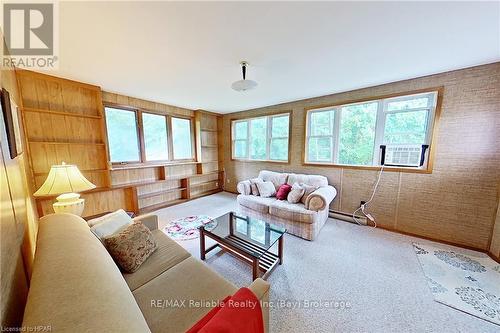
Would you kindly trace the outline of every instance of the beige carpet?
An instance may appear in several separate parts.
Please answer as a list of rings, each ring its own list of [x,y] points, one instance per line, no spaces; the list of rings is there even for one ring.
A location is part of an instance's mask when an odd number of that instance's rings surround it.
[[[284,307],[271,309],[270,332],[454,332],[498,332],[497,325],[435,302],[413,249],[412,242],[431,245],[435,243],[377,229],[372,229],[330,219],[322,230],[317,240],[311,242],[286,234],[284,246],[284,263],[271,274],[268,280],[271,284],[271,301]],[[161,226],[174,219],[195,214],[204,214],[215,217],[237,208],[235,195],[228,193],[220,193],[157,211]],[[207,256],[206,264],[238,286],[245,286],[251,283],[251,267],[225,252]],[[327,304],[335,304],[330,301],[347,302],[349,306],[297,308],[292,305],[305,304],[304,301],[323,301]],[[195,239],[178,242],[199,259],[199,240]]]

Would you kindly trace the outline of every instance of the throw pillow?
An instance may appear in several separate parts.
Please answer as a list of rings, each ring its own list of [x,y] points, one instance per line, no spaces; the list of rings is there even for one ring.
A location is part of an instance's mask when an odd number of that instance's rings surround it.
[[[310,185],[302,183],[300,185],[305,189],[304,193],[301,199],[301,202],[304,204],[306,204],[306,201],[310,194],[316,190],[317,188],[317,187]]]
[[[284,184],[280,186],[277,192],[276,197],[279,200],[286,200],[288,195],[292,188],[292,186],[287,184]]]
[[[113,213],[108,214],[100,218],[88,221],[91,231],[101,240],[106,237],[114,234],[123,228],[133,223],[132,218],[122,209],[121,209]]]
[[[261,181],[256,183],[257,187],[261,197],[271,197],[275,195],[276,194],[276,190],[274,185],[272,182],[268,181]]]
[[[110,254],[118,265],[126,272],[131,273],[136,271],[157,248],[156,242],[150,230],[140,222],[138,220],[121,231],[104,239],[104,244]]]
[[[262,182],[263,180],[259,178],[253,178],[255,179],[250,179],[251,193],[252,195],[259,196],[259,190],[257,186],[258,181],[259,182]]]
[[[294,204],[300,202],[300,201],[303,196],[305,192],[305,188],[303,187],[298,183],[294,183],[291,188],[291,190],[288,195],[287,197],[287,201]]]

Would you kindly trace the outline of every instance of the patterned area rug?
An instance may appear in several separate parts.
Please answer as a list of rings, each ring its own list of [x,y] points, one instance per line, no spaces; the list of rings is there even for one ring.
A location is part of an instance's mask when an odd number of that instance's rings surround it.
[[[217,226],[217,222],[210,217],[206,215],[197,215],[193,216],[190,216],[178,219],[170,222],[163,230],[168,236],[175,240],[187,240],[197,238],[199,237],[198,227],[204,225],[207,230],[212,230]]]
[[[469,251],[458,251],[413,243],[414,248],[430,289],[436,301],[494,323],[500,326],[500,265],[485,254]]]

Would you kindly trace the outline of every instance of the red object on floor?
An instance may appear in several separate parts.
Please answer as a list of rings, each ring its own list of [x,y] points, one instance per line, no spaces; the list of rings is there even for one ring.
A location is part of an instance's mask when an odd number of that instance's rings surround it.
[[[226,297],[220,306],[213,309],[187,332],[189,333],[264,333],[264,326],[260,302],[250,289],[246,288],[241,288],[232,297]]]
[[[288,195],[292,188],[292,186],[287,184],[284,184],[280,186],[277,192],[276,197],[279,200],[286,200]]]

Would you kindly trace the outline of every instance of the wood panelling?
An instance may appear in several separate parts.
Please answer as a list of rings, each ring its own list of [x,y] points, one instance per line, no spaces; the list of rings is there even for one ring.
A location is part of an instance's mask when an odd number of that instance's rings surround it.
[[[102,94],[102,101],[105,103],[111,103],[119,105],[142,109],[152,111],[159,113],[182,116],[187,117],[194,117],[194,111],[188,109],[182,108],[160,103],[144,100],[114,93],[103,91]]]
[[[0,228],[0,287],[1,291],[0,304],[0,325],[4,331],[19,327],[22,321],[31,271],[34,249],[33,243],[36,236],[36,212],[33,207],[33,202],[28,194],[28,181],[25,171],[27,164],[25,151],[21,153],[15,158],[11,160],[7,143],[3,114],[0,113],[0,205],[1,209]],[[21,107],[21,102],[14,69],[3,65],[0,71],[0,77],[1,87],[8,91],[13,102]],[[4,55],[4,45],[2,33],[0,29],[0,51],[4,57],[8,58],[8,55]],[[18,114],[18,119],[22,115]]]
[[[498,196],[497,189],[500,178],[500,62],[486,65],[352,91],[230,114],[223,117],[222,146],[226,178],[225,189],[235,192],[237,181],[256,176],[261,169],[291,172],[302,172],[325,175],[340,192],[330,208],[350,213],[356,209],[361,200],[368,200],[378,171],[346,168],[333,168],[303,164],[302,155],[304,148],[305,110],[322,105],[342,104],[346,101],[443,86],[443,96],[439,129],[433,142],[435,154],[432,174],[417,174],[398,172],[384,173],[375,199],[370,210],[381,226],[389,229],[423,236],[484,250],[489,249],[495,219]],[[230,120],[265,115],[292,110],[291,161],[290,165],[277,165],[273,163],[230,161]]]

